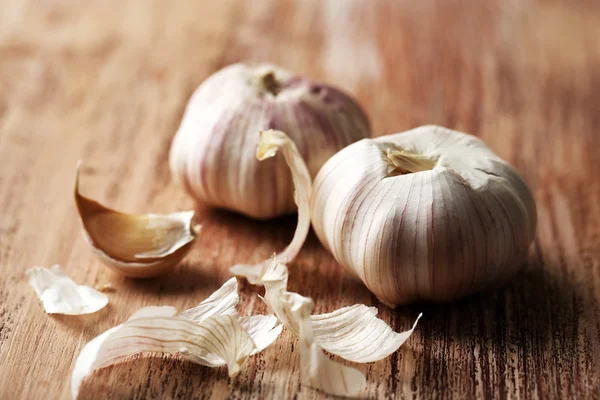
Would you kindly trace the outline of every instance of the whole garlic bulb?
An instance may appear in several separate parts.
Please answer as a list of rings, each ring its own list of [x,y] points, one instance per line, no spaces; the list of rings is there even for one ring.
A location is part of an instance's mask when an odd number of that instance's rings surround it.
[[[267,163],[259,163],[255,157],[259,130],[272,129],[284,130],[297,146],[305,161],[312,178],[331,156],[344,147],[371,134],[367,116],[349,96],[336,89],[293,74],[276,66],[268,64],[253,66],[235,64],[218,71],[201,84],[191,98],[179,129],[173,141],[170,154],[170,165],[172,173],[194,198],[207,204],[235,211],[256,218],[270,218],[295,211],[291,174],[282,157],[277,157]]]
[[[476,137],[436,126],[424,126],[403,133],[363,140],[347,147],[336,154],[322,167],[314,182],[311,209],[312,224],[321,242],[347,270],[359,278],[384,303],[392,306],[417,301],[449,301],[506,280],[522,266],[535,233],[536,207],[531,192],[519,174]]]

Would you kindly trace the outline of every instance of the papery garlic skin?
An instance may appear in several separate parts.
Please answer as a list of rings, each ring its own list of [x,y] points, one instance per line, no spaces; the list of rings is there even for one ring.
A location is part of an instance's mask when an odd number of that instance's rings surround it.
[[[235,211],[254,218],[264,219],[295,212],[292,178],[283,158],[279,156],[268,162],[260,163],[254,158],[259,137],[257,132],[269,129],[279,129],[285,131],[296,145],[305,160],[312,178],[331,156],[347,145],[370,136],[370,128],[367,116],[349,96],[336,89],[293,74],[275,65],[267,64],[252,66],[235,63],[215,73],[200,85],[190,100],[170,151],[170,166],[173,176],[182,183],[190,194],[199,201],[210,205]]]
[[[71,391],[74,399],[78,398],[82,381],[96,370],[112,365],[136,354],[147,353],[178,354],[189,361],[209,367],[215,367],[227,365],[230,377],[237,375],[248,357],[262,351],[277,339],[283,328],[273,315],[257,315],[240,317],[235,309],[239,302],[238,285],[236,279],[232,278],[209,297],[196,306],[178,314],[174,307],[166,306],[152,306],[139,309],[123,323],[106,331],[86,344],[76,360],[71,379]]]
[[[285,160],[290,169],[295,189],[294,200],[298,207],[298,213],[297,226],[290,244],[281,252],[272,257],[282,264],[294,259],[299,252],[307,236],[310,226],[310,199],[312,195],[312,180],[305,164],[295,145],[284,132],[274,130],[260,131],[260,139],[256,154],[258,160],[262,161],[275,156],[278,151],[282,152]],[[262,278],[272,260],[268,259],[255,264],[236,264],[230,270],[234,275],[243,276],[251,283],[257,285],[262,284]]]
[[[105,265],[126,276],[136,278],[150,278],[158,276],[172,270],[189,252],[202,226],[192,224],[194,211],[177,212],[168,214],[128,214],[117,211],[81,194],[79,188],[79,180],[80,162],[77,167],[74,191],[74,198],[82,225],[84,237],[91,247],[94,253]]]
[[[410,338],[422,314],[417,319],[410,330],[398,333],[392,330],[388,324],[376,317],[377,309],[360,304],[342,308],[326,314],[311,315],[314,305],[312,299],[287,290],[288,279],[289,275],[287,266],[274,260],[266,266],[263,278],[265,293],[263,300],[287,329],[298,338],[297,348],[300,354],[300,371],[302,384],[337,396],[352,397],[359,395],[366,387],[366,376],[358,370],[331,360],[324,354],[324,350],[350,361],[362,363],[378,361],[385,358],[396,351]]]
[[[96,312],[105,307],[108,303],[108,297],[102,293],[88,286],[82,285],[78,285],[68,276],[63,272],[59,265],[54,265],[50,269],[42,267],[34,267],[26,270],[29,282],[43,304],[45,311],[49,314],[80,315],[88,314]]]
[[[518,270],[524,262],[535,234],[536,208],[532,194],[524,181],[512,167],[500,158],[478,138],[437,126],[424,126],[406,132],[358,142],[340,151],[325,164],[314,181],[310,218],[321,242],[348,271],[359,278],[384,303],[391,306],[418,301],[449,301],[504,281]]]

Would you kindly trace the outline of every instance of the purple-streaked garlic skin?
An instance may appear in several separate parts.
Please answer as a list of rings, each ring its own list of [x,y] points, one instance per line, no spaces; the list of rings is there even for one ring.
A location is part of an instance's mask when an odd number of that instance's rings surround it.
[[[367,117],[358,104],[347,95],[334,88],[293,74],[276,66],[267,64],[252,66],[234,64],[215,73],[200,85],[190,100],[179,129],[173,141],[170,154],[170,165],[173,176],[184,185],[189,194],[202,203],[235,211],[254,218],[265,219],[296,212],[293,196],[294,189],[290,173],[281,155],[261,163],[256,160],[255,152],[260,130],[277,129],[286,132],[298,148],[306,163],[311,176],[315,176],[322,165],[339,150],[354,142],[370,136],[370,125]]]
[[[443,302],[450,301],[504,282],[523,266],[535,235],[536,221],[536,206],[530,190],[514,168],[501,159],[480,140],[475,137],[437,126],[424,126],[404,133],[363,140],[347,147],[331,158],[321,169],[314,182],[311,206],[311,221],[320,241],[349,272],[360,279],[383,303],[392,306],[419,301]],[[394,171],[385,155],[388,149],[406,151],[414,160],[421,156],[432,163],[418,172]],[[392,161],[402,160],[400,156],[391,155]]]

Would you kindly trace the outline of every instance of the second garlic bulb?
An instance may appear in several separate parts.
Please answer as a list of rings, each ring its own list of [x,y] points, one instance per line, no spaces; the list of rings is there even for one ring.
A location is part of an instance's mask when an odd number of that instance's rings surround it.
[[[340,151],[325,164],[314,181],[311,209],[312,224],[321,242],[347,270],[360,279],[384,303],[392,306],[418,301],[449,301],[504,281],[518,270],[526,259],[529,247],[535,235],[536,207],[530,190],[515,170],[475,137],[437,126],[424,126],[407,132],[360,141]]]
[[[260,164],[256,159],[255,154],[259,130],[278,129],[287,132],[306,162],[310,174],[314,177],[324,163],[341,148],[371,135],[368,118],[357,103],[347,95],[336,89],[293,74],[276,66],[268,64],[253,66],[234,64],[217,72],[200,85],[190,100],[180,127],[173,141],[170,154],[170,165],[172,173],[193,197],[207,204],[231,210],[256,218],[269,218],[296,211],[293,195],[294,190],[290,172],[281,156]]]

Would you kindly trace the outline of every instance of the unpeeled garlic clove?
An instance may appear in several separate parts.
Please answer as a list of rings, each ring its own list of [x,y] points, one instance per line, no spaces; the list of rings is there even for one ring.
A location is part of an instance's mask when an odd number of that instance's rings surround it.
[[[283,157],[276,157],[267,163],[259,163],[254,157],[259,131],[273,129],[286,131],[305,160],[310,173],[313,178],[322,165],[341,148],[370,135],[369,119],[356,102],[339,90],[297,75],[271,64],[253,65],[233,64],[215,73],[200,85],[190,100],[170,151],[170,167],[173,175],[195,199],[207,204],[235,211],[254,218],[268,218],[295,212],[292,181]]]
[[[101,261],[118,272],[129,277],[148,278],[160,275],[168,271],[178,264],[189,251],[200,229],[200,225],[192,226],[193,211],[178,212],[164,215],[152,214],[130,215],[112,209],[82,195],[79,190],[79,166],[78,164],[74,190],[75,200],[82,224],[85,238]]]

